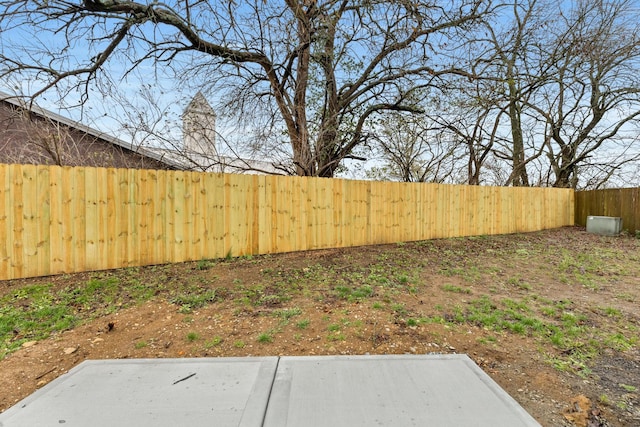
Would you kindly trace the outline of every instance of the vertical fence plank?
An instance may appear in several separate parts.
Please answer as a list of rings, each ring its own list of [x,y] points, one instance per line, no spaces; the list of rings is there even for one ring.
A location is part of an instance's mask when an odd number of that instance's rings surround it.
[[[640,231],[640,188],[621,189],[621,208],[620,215],[623,219],[623,227],[629,231],[630,233],[634,235]],[[626,224],[624,223],[624,219],[626,219]]]
[[[166,255],[167,259],[173,260],[177,260],[176,247],[176,229],[175,225],[176,219],[176,210],[175,179],[176,171],[168,171],[166,177],[166,209],[165,207],[166,223]]]
[[[321,217],[321,229],[320,233],[321,241],[321,247],[324,248],[332,247],[333,243],[335,242],[335,238],[332,207],[333,207],[333,193],[332,195],[333,182],[324,182],[327,181],[334,181],[323,178],[318,178],[319,182],[317,187],[319,191],[318,205]]]
[[[255,227],[254,206],[255,198],[255,185],[257,182],[255,175],[250,174],[248,175],[241,175],[244,179],[244,184],[246,191],[246,199],[244,215],[244,225],[246,232],[246,242],[243,250],[243,254],[248,255],[253,254],[254,240],[256,236],[254,231]]]
[[[203,239],[201,247],[201,259],[205,259],[214,258],[216,253],[215,244],[215,231],[216,233],[215,221],[212,217],[214,212],[212,208],[215,193],[214,174],[202,174],[201,193],[201,216]]]
[[[10,279],[14,278],[13,269],[11,265],[13,254],[13,227],[12,222],[13,202],[13,195],[12,190],[13,188],[9,165],[0,165],[0,279]]]
[[[250,178],[251,181],[250,186],[250,209],[248,213],[250,217],[250,225],[249,231],[251,235],[250,240],[250,245],[247,249],[248,254],[255,254],[259,253],[259,243],[260,235],[259,228],[260,214],[259,195],[257,189],[260,189],[260,184],[264,181],[263,176],[255,175],[251,175]]]
[[[434,192],[435,184],[422,184],[422,188],[424,204],[423,204],[422,208],[425,212],[424,226],[423,227],[424,231],[420,238],[421,239],[430,239],[435,237],[435,209],[434,209],[436,205]]]
[[[332,193],[333,197],[331,201],[332,209],[332,225],[334,236],[333,240],[336,247],[344,247],[344,235],[345,229],[342,225],[344,216],[344,207],[342,202],[344,195],[344,188],[346,181],[342,179],[338,179],[333,181]],[[304,181],[303,179],[299,179],[301,186]]]
[[[73,176],[73,169],[69,167],[63,167],[60,172],[60,185],[61,195],[60,199],[61,205],[61,228],[62,238],[61,265],[61,272],[65,272],[69,273],[75,271],[83,271],[76,269],[75,263],[75,256],[74,226],[73,209],[72,205],[75,191],[75,180]]]
[[[22,168],[22,223],[21,227],[22,231],[21,243],[23,260],[22,261],[23,274],[30,275],[37,271],[38,259],[38,219],[37,196],[37,167],[33,165],[23,165]]]
[[[73,179],[73,193],[71,196],[71,203],[73,234],[73,239],[74,269],[81,271],[86,271],[87,267],[86,262],[86,211],[87,203],[85,185],[85,168],[73,168],[73,172],[71,175]]]
[[[319,248],[318,241],[318,218],[319,216],[317,206],[314,204],[317,199],[316,189],[317,180],[313,179],[309,179],[307,182],[307,195],[305,203],[307,212],[308,212],[307,217],[308,218],[306,234],[307,234],[307,245],[308,249],[315,249]],[[272,215],[274,219],[274,224],[277,213],[276,209],[272,209]],[[274,194],[274,201],[275,199],[275,192]]]
[[[140,260],[140,244],[139,215],[139,197],[140,189],[139,174],[138,170],[130,169],[127,172],[127,184],[125,196],[125,201],[127,208],[127,229],[128,233],[127,252],[127,266],[137,266]]]
[[[273,189],[273,183],[276,177],[272,176],[262,176],[258,188],[258,205],[259,209],[258,216],[258,226],[259,230],[258,235],[258,253],[269,253],[273,245],[272,238],[272,205],[273,201],[272,197]],[[306,207],[304,197],[301,200],[301,210],[305,210]],[[306,236],[306,230],[303,230],[303,231]]]
[[[192,198],[192,202],[193,210],[191,215],[193,219],[193,223],[191,239],[192,250],[191,257],[192,260],[202,260],[208,258],[207,253],[208,225],[206,217],[208,193],[205,186],[206,182],[205,175],[206,174],[195,172],[191,174]]]
[[[356,209],[353,212],[354,215],[351,230],[348,232],[354,233],[352,237],[352,243],[355,245],[364,245],[368,240],[368,236],[370,235],[369,228],[371,228],[371,223],[368,218],[369,214],[369,210],[368,205],[372,202],[371,193],[371,183],[364,181],[351,181],[347,184],[352,188],[352,208]]]
[[[105,250],[104,257],[106,268],[115,268],[119,265],[117,256],[118,246],[118,225],[117,220],[118,210],[117,206],[118,202],[118,187],[119,189],[117,169],[109,168],[105,172],[105,204],[106,222],[105,233]]]
[[[367,211],[367,221],[365,239],[373,244],[379,243],[383,240],[383,236],[386,228],[385,219],[386,214],[385,209],[385,201],[380,191],[382,183],[374,181],[368,183],[366,195]],[[361,194],[359,201],[362,204],[363,199]]]
[[[156,249],[156,262],[162,263],[167,262],[171,259],[169,256],[169,240],[168,235],[169,221],[168,190],[168,177],[167,171],[162,170],[154,171],[155,176],[153,192],[154,196],[154,225],[153,230]]]
[[[291,180],[278,178],[277,182],[276,197],[276,215],[275,220],[276,226],[275,231],[277,234],[277,247],[279,252],[288,252],[292,250],[291,239],[291,220],[290,222],[292,203],[291,196]]]
[[[347,181],[344,181],[341,186],[340,191],[342,197],[339,201],[339,206],[340,216],[336,219],[341,226],[341,241],[345,247],[354,246],[354,237],[353,228],[354,216],[352,203],[353,203],[352,189],[351,182]],[[380,216],[378,212],[380,208],[376,199],[372,200],[371,199],[370,210],[371,221],[376,221]],[[375,237],[371,237],[371,241],[375,241]],[[377,185],[374,181],[371,185]],[[370,233],[370,229],[366,232]]]
[[[172,188],[173,192],[172,209],[172,229],[173,233],[172,250],[172,258],[178,262],[182,262],[186,260],[186,254],[185,247],[188,233],[187,229],[188,225],[188,221],[185,206],[186,194],[185,185],[185,172],[174,172],[172,175]]]
[[[135,179],[137,183],[135,198],[135,210],[137,215],[137,219],[135,225],[138,235],[138,258],[136,262],[143,265],[152,263],[151,252],[152,238],[150,221],[152,218],[152,208],[151,203],[152,195],[149,191],[149,171],[145,170],[136,170],[137,176]]]
[[[11,165],[11,175],[13,179],[13,198],[12,202],[14,207],[11,224],[12,228],[10,231],[13,235],[12,249],[13,253],[11,266],[14,273],[13,277],[27,277],[24,271],[23,233],[24,229],[23,224],[23,213],[24,209],[23,200],[23,186],[22,165]]]
[[[306,231],[307,224],[304,221],[304,216],[301,207],[306,196],[305,189],[303,185],[304,180],[299,177],[291,177],[284,180],[291,182],[288,188],[289,196],[289,202],[287,206],[289,210],[288,216],[289,222],[289,230],[290,251],[297,251],[304,250],[305,246],[305,240],[304,235]]]
[[[242,255],[243,237],[241,224],[243,220],[244,213],[241,205],[245,197],[244,193],[239,181],[235,175],[224,175],[225,185],[225,197],[227,214],[225,216],[225,229],[228,237],[227,240],[229,245],[228,249],[231,255],[236,256]]]
[[[97,262],[99,270],[109,268],[108,251],[108,242],[109,236],[107,227],[108,227],[108,169],[102,168],[95,168],[97,185],[96,188],[97,215],[96,233],[97,245]]]
[[[146,251],[142,253],[146,260],[143,264],[150,264],[157,263],[162,257],[158,255],[159,250],[162,245],[157,239],[156,232],[156,217],[157,209],[156,202],[161,203],[161,199],[156,199],[157,175],[157,171],[147,170],[146,173],[146,179],[143,193],[145,197],[146,204],[145,208],[147,212],[143,215],[146,219],[145,223],[146,233]]]
[[[193,260],[193,246],[192,246],[195,236],[193,236],[194,230],[194,199],[193,192],[194,190],[192,186],[194,172],[183,172],[183,198],[182,202],[184,215],[183,218],[182,228],[183,234],[183,245],[182,250],[184,255],[183,258],[184,261]]]
[[[46,167],[36,167],[36,183],[37,187],[36,200],[36,205],[37,209],[35,218],[37,223],[37,241],[36,248],[37,264],[32,274],[37,275],[41,274],[50,275],[50,241],[51,219],[50,186],[50,168]]]
[[[98,216],[97,179],[96,168],[83,168],[84,174],[84,189],[85,199],[84,214],[85,236],[85,248],[84,253],[85,265],[87,269],[99,269],[97,264],[99,259],[98,242],[99,237]]]
[[[49,168],[49,202],[50,206],[49,235],[49,274],[58,274],[64,272],[64,241],[63,224],[65,220],[63,213],[63,191],[62,187],[66,184],[63,181],[62,168],[57,166],[53,166]],[[0,230],[4,228],[0,225]],[[43,272],[43,275],[48,274]]]
[[[559,201],[565,208],[565,214],[564,219],[562,223],[557,223],[556,226],[569,225],[575,225],[574,208],[575,210],[575,196],[576,192],[572,189],[567,189],[565,193],[570,197],[564,197]]]
[[[131,208],[129,196],[129,175],[127,169],[116,169],[116,176],[117,181],[116,212],[117,236],[116,248],[118,264],[122,266],[129,266],[131,262],[130,251],[132,237],[130,233],[129,218],[129,212]]]

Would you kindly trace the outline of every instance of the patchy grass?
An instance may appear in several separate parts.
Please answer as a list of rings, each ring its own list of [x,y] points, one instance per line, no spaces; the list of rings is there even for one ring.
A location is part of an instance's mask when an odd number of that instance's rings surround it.
[[[107,320],[117,319],[111,343],[135,328],[135,335],[128,338],[123,357],[190,356],[210,355],[416,353],[458,351],[481,354],[493,371],[499,368],[491,355],[508,354],[505,364],[520,365],[530,363],[532,353],[547,367],[596,382],[595,367],[602,355],[635,354],[638,350],[639,323],[636,304],[640,299],[640,241],[634,238],[604,238],[563,230],[529,234],[451,239],[306,253],[205,260],[167,266],[156,266],[8,282],[0,288],[0,360],[21,347],[23,343],[61,337],[94,320],[101,322],[91,333],[107,333]],[[607,408],[617,411],[620,401],[632,409],[636,403],[619,393],[636,394],[618,383],[637,388],[638,383],[625,377],[607,389],[591,396],[593,401],[608,401]],[[128,325],[121,320],[126,309],[137,310],[136,306],[152,307],[152,320],[134,318]],[[161,319],[165,324],[162,334],[147,325]],[[523,355],[504,347],[509,342],[517,342]],[[93,352],[100,348],[99,342],[86,351]]]

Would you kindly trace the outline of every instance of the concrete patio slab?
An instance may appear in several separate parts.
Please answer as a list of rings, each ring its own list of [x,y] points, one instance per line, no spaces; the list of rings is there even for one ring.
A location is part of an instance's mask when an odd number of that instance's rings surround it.
[[[37,427],[44,426],[81,427],[180,427],[240,426],[245,427],[261,426],[278,360],[277,356],[262,358],[153,359],[137,359],[86,361],[1,414],[0,427]]]
[[[249,357],[245,358],[145,359],[86,361],[17,404],[0,415],[0,427],[29,427],[52,426],[77,427],[130,426],[140,427],[217,426],[269,427],[414,426],[540,427],[538,423],[470,359],[464,355],[382,355],[376,356]]]
[[[266,414],[265,426],[345,427],[364,426],[462,426],[493,427],[540,426],[537,422],[466,355],[414,355],[386,356],[281,357]]]

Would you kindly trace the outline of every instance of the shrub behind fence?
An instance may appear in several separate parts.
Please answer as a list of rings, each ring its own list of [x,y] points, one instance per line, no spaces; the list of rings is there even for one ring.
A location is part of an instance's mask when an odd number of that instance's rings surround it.
[[[6,279],[223,257],[410,241],[437,238],[522,232],[572,225],[574,218],[573,191],[565,189],[485,187],[272,176],[208,174],[195,172],[21,165],[0,165],[0,279]]]

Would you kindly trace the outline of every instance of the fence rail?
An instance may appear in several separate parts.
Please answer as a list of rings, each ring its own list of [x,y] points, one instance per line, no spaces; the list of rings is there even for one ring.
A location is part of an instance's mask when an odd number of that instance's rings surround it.
[[[195,172],[23,165],[0,165],[0,279],[7,279],[224,257],[228,255],[259,254],[420,240],[433,238],[525,232],[574,224],[573,191],[564,189],[488,187],[358,181],[334,179],[249,175],[208,174]]]
[[[632,233],[636,233],[640,228],[640,188],[624,188],[622,189],[612,189],[581,191],[575,193],[576,214],[575,219],[576,225],[586,226],[586,221],[588,216],[607,216],[622,217],[622,228]]]

